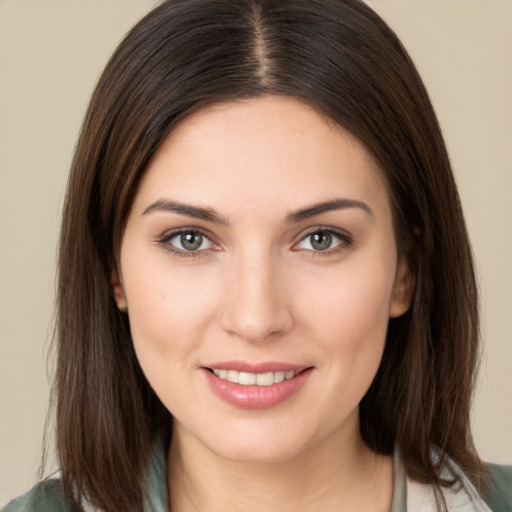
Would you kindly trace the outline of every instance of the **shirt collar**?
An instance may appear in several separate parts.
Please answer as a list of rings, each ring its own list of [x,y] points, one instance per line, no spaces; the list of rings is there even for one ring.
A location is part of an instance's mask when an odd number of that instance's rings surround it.
[[[399,453],[396,449],[393,458],[394,483],[391,512],[403,512],[419,510],[416,505],[420,502],[422,511],[437,510],[433,486],[412,481],[407,476]],[[168,512],[166,453],[164,444],[161,440],[155,444],[147,474],[146,483],[146,492],[144,512]],[[448,510],[457,510],[457,512],[491,512],[476,491],[472,484],[453,461],[449,460],[441,476],[455,478],[459,481],[454,487],[442,490],[447,502]]]

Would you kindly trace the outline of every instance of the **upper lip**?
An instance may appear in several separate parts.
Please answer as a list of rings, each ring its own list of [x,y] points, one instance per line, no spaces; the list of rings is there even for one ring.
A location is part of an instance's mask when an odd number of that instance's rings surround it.
[[[311,367],[307,365],[301,365],[289,363],[269,361],[265,362],[256,363],[241,361],[224,361],[205,365],[203,367],[208,369],[229,370],[258,374],[261,373],[285,371],[284,372],[294,371],[299,372]]]

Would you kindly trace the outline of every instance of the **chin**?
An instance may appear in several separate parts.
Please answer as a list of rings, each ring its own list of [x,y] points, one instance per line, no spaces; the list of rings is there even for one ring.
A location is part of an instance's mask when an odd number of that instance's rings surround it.
[[[285,462],[293,459],[299,456],[315,444],[315,433],[299,430],[298,432],[295,424],[288,428],[282,425],[278,426],[258,425],[253,424],[250,429],[241,425],[236,431],[232,429],[218,429],[216,433],[210,432],[208,436],[200,440],[211,451],[221,458],[239,463],[248,463],[269,464]]]

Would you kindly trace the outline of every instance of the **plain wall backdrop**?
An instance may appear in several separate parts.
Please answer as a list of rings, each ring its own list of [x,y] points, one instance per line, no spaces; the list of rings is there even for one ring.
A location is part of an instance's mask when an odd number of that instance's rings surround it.
[[[126,31],[156,3],[151,0],[0,0],[0,505],[33,485],[39,461],[49,392],[46,357],[50,336],[54,295],[55,258],[61,208],[70,161],[88,99],[106,61]],[[420,70],[437,111],[446,138],[458,182],[479,272],[482,306],[484,354],[475,401],[474,430],[477,446],[486,460],[512,463],[512,4],[511,0],[373,0],[372,5],[398,33]]]

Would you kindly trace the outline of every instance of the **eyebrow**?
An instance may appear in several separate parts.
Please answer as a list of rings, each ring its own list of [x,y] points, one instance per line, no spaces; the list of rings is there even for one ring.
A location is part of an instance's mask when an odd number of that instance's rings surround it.
[[[351,208],[359,208],[371,216],[373,213],[370,207],[364,202],[356,200],[343,198],[341,199],[335,199],[313,205],[304,209],[298,210],[289,214],[286,218],[286,221],[290,223],[296,223],[326,212]]]
[[[211,208],[194,206],[166,199],[159,199],[143,210],[142,216],[155,212],[172,212],[213,223],[227,225],[229,224],[228,220],[219,215]],[[355,208],[359,208],[371,216],[373,213],[369,206],[365,203],[361,201],[350,199],[335,199],[319,203],[306,208],[295,211],[287,215],[286,220],[287,223],[296,223],[326,212],[344,209]]]
[[[228,221],[224,218],[218,215],[213,209],[195,206],[164,199],[159,199],[146,208],[141,215],[146,215],[153,212],[172,212],[210,222],[220,224],[228,224]]]

